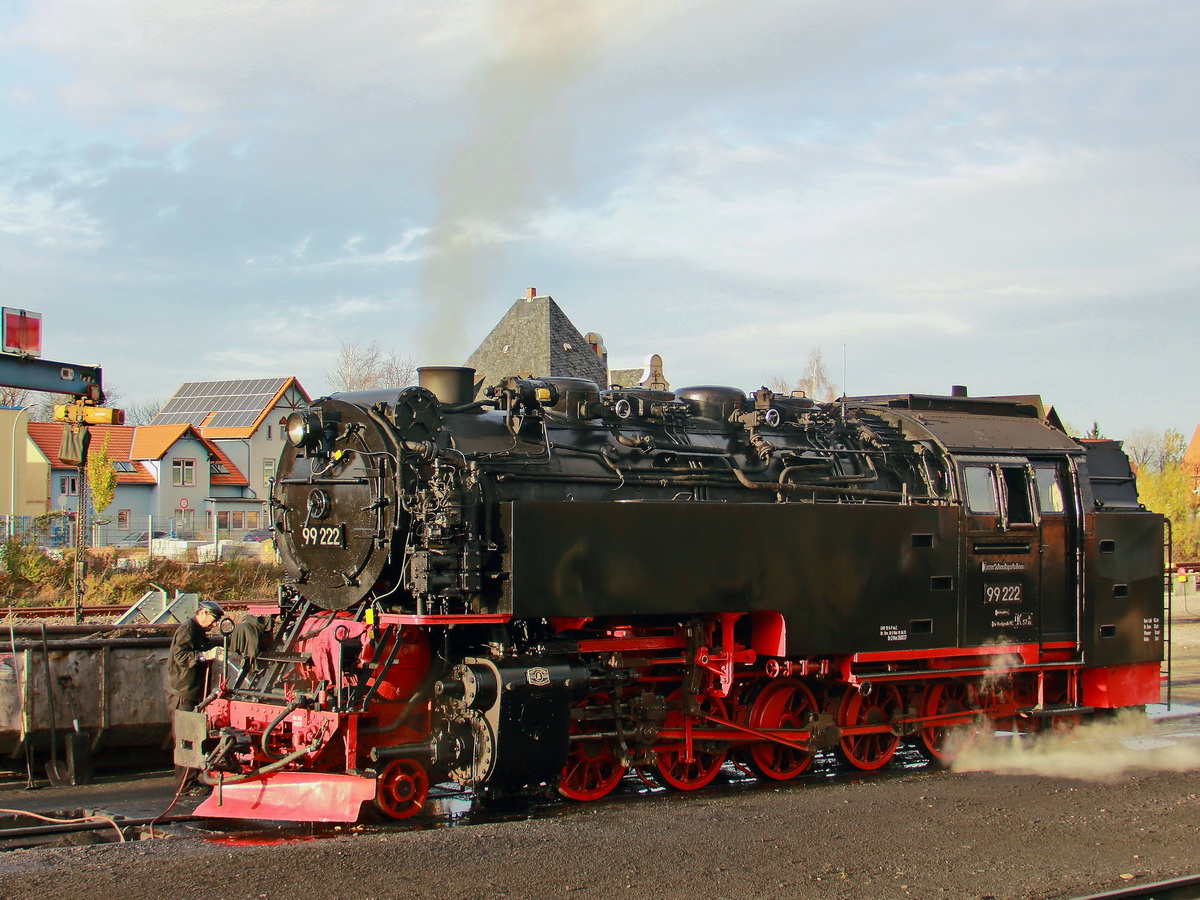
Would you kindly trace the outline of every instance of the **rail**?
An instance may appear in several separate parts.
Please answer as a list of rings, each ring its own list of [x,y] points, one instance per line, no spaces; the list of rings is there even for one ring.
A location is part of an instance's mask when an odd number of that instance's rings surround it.
[[[74,606],[68,604],[52,606],[13,606],[6,610],[0,609],[0,617],[10,612],[16,619],[50,619],[58,617],[74,617]],[[83,616],[101,617],[118,616],[127,611],[132,604],[115,604],[111,605],[83,605],[82,610]],[[256,601],[222,601],[223,609],[243,611]]]
[[[1200,876],[1192,875],[1160,882],[1141,884],[1136,886],[1124,887],[1108,892],[1092,894],[1075,898],[1075,900],[1138,900],[1138,898],[1155,898],[1155,900],[1194,900],[1200,893]]]

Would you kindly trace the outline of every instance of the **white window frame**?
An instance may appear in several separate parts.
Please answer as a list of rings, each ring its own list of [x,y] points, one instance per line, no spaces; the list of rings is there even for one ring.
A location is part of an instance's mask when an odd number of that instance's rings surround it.
[[[177,458],[172,461],[172,486],[179,487],[195,487],[195,474],[196,460],[192,458]]]

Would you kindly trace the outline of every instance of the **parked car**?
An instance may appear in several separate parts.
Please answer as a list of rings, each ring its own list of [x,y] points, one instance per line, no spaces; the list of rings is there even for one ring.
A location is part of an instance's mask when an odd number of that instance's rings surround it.
[[[243,538],[243,542],[251,542],[260,543],[273,539],[273,531],[270,529],[255,529],[247,532]]]
[[[145,546],[149,538],[149,532],[141,531],[143,532],[133,532],[114,542],[113,546],[120,548],[125,548],[139,546]],[[153,534],[154,539],[166,538],[170,536],[168,532],[155,530]]]

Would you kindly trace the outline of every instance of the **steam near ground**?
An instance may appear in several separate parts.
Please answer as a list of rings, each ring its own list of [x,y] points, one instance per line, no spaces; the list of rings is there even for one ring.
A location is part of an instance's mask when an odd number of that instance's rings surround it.
[[[951,768],[957,772],[989,771],[1004,774],[1020,774],[1076,778],[1082,780],[1110,780],[1132,770],[1179,771],[1200,770],[1200,735],[1154,736],[1151,720],[1142,712],[1122,711],[1116,717],[1084,723],[1072,730],[1057,731],[1049,730],[1035,734],[982,733],[972,737],[962,733],[952,736],[961,742],[955,751]]]

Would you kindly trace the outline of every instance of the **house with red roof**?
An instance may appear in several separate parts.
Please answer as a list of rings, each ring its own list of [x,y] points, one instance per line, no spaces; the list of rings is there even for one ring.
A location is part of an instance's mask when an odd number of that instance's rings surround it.
[[[108,508],[99,512],[101,544],[116,541],[132,533],[152,531],[185,538],[209,538],[213,521],[225,521],[221,537],[239,538],[242,532],[265,526],[266,509],[260,498],[248,496],[249,481],[219,445],[205,438],[189,424],[158,426],[90,426],[90,453],[98,453],[105,448],[117,476],[114,500]],[[70,525],[78,506],[80,486],[79,470],[60,459],[64,424],[31,422],[27,425],[28,439],[49,464],[49,481],[44,513],[60,509]],[[236,510],[237,530],[231,528]]]
[[[117,473],[115,500],[98,518],[106,520],[97,538],[105,543],[150,530],[177,536],[212,539],[214,526],[219,536],[239,539],[245,533],[271,527],[266,504],[279,457],[285,446],[287,416],[308,406],[310,398],[295,377],[183,383],[147,426],[90,426],[91,446],[96,452],[108,440],[108,454]],[[64,464],[61,456],[62,424],[29,422],[27,410],[0,408],[0,476],[8,472],[7,489],[0,489],[0,518],[20,521],[57,511],[72,523],[81,487],[78,468]]]
[[[310,405],[310,397],[294,376],[261,379],[242,379],[182,384],[151,421],[151,427],[190,425],[206,440],[222,449],[246,476],[248,496],[266,499],[286,440],[286,423],[289,415]]]

